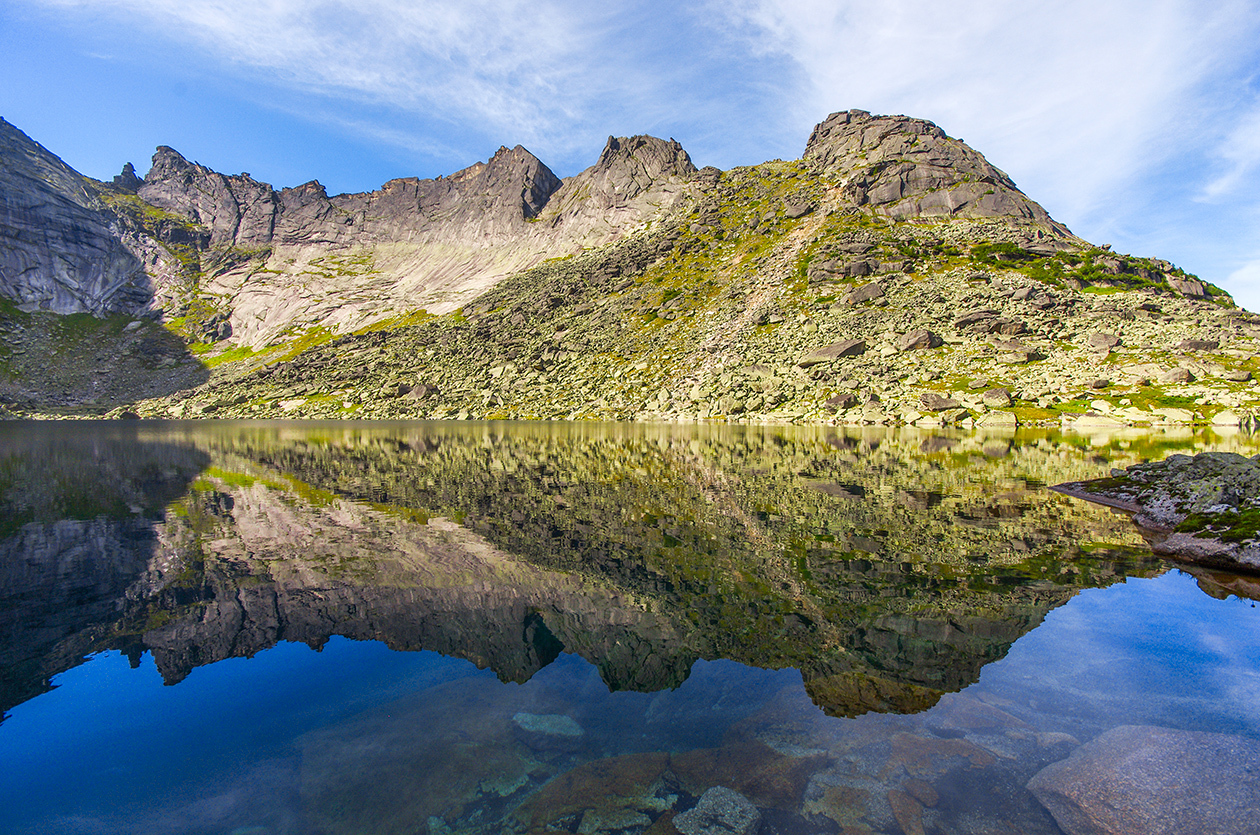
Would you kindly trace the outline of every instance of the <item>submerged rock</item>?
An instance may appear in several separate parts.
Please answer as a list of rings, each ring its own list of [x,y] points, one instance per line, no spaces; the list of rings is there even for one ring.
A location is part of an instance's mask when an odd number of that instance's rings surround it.
[[[747,798],[730,788],[716,786],[705,791],[694,808],[673,818],[674,827],[684,835],[754,835],[761,827],[761,813]]]
[[[1071,757],[1044,768],[1027,785],[1068,835],[1192,835],[1260,833],[1255,811],[1260,798],[1260,742],[1238,736],[1145,726],[1122,726],[1107,732],[1075,751]]]

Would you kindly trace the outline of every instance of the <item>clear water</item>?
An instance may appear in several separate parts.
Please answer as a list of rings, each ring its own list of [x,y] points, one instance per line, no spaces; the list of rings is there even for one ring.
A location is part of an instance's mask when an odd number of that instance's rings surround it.
[[[665,833],[712,786],[732,787],[758,809],[761,833],[1063,832],[1026,784],[1035,774],[1120,725],[1227,734],[1260,751],[1260,581],[1179,569],[1152,557],[1125,517],[1048,492],[1044,486],[1175,451],[1251,448],[1248,438],[1207,436],[955,437],[792,428],[468,424],[223,424],[5,426],[0,431],[0,691],[6,716],[0,727],[0,831],[19,833],[393,833],[496,832]]]

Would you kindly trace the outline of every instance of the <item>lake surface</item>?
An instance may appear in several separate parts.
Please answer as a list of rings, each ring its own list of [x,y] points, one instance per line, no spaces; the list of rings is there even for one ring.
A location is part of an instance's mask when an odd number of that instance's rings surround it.
[[[1027,782],[1122,725],[1225,735],[1245,746],[1260,745],[1260,580],[1182,570],[1153,557],[1125,516],[1047,491],[1047,484],[1106,475],[1109,468],[1204,448],[1260,452],[1247,436],[1126,434],[1088,438],[1033,431],[1006,437],[804,427],[461,423],[129,423],[0,424],[0,810],[2,833],[646,833],[688,832],[687,813],[713,787],[727,787],[756,809],[762,833],[1062,833]]]

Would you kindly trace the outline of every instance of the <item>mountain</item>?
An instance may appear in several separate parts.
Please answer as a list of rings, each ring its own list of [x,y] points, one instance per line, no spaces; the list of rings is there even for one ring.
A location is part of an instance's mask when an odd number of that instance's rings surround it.
[[[1236,308],[1225,293],[1163,260],[1120,255],[1077,238],[975,150],[925,120],[853,110],[833,114],[814,129],[800,158],[729,170],[697,169],[678,142],[645,136],[610,138],[595,165],[563,181],[520,145],[444,178],[391,180],[375,192],[329,196],[318,182],[278,190],[245,174],[222,175],[161,146],[143,180],[129,166],[110,184],[85,179],[8,123],[2,123],[0,262],[0,309],[0,394],[18,414],[101,413],[122,407],[144,416],[696,419],[993,424],[1084,419],[1091,426],[1198,421],[1250,426],[1260,398],[1253,383],[1260,318]],[[80,317],[69,327],[53,313]]]

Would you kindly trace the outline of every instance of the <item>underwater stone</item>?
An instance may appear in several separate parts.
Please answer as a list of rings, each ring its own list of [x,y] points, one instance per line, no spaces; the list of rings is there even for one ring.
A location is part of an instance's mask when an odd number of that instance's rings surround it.
[[[582,736],[583,731],[579,724],[571,717],[563,714],[548,714],[544,715],[522,712],[518,712],[513,717],[513,722],[523,730],[533,733],[572,737]]]
[[[684,835],[752,835],[759,830],[761,823],[761,813],[746,797],[730,788],[716,786],[706,790],[694,808],[675,817],[672,824]]]

